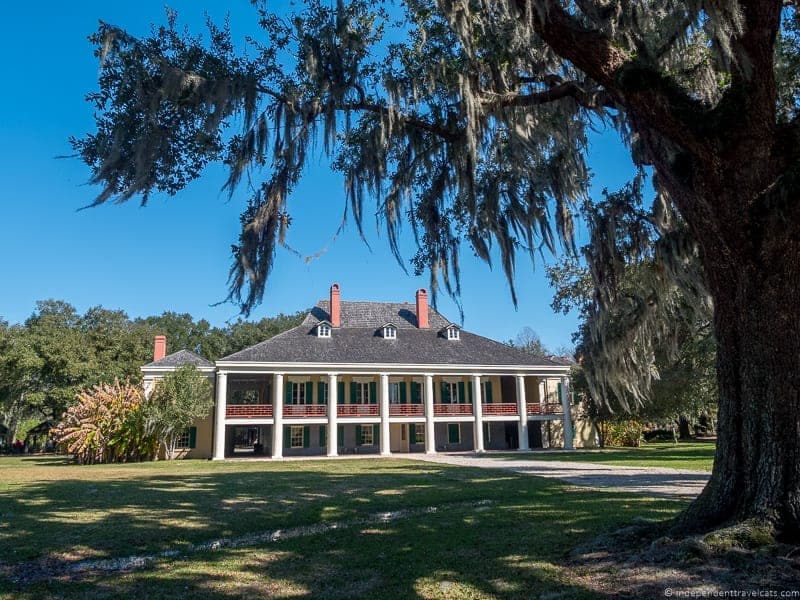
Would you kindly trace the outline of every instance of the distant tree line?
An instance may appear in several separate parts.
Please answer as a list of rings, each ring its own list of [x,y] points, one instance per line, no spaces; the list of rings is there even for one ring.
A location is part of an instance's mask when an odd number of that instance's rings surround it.
[[[46,300],[37,303],[36,311],[22,324],[11,324],[0,318],[0,430],[5,447],[25,436],[28,430],[45,421],[57,424],[67,408],[75,404],[79,393],[93,386],[128,380],[137,382],[141,379],[140,366],[152,361],[153,340],[156,335],[167,335],[168,353],[187,348],[212,361],[262,341],[299,324],[305,315],[305,311],[287,315],[282,314],[257,321],[239,320],[224,327],[214,327],[204,319],[196,320],[187,313],[166,312],[160,315],[132,319],[123,311],[94,306],[81,315],[70,303],[57,300]]]

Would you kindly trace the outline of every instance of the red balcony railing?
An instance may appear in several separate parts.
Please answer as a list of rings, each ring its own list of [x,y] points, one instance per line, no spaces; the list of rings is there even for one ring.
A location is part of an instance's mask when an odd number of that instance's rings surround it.
[[[307,404],[305,405],[284,405],[283,410],[283,416],[288,418],[307,417],[327,417],[327,405],[311,404]]]
[[[424,416],[424,406],[420,404],[389,404],[389,412],[390,416]]]
[[[271,404],[250,404],[246,405],[226,405],[226,417],[240,418],[273,417],[273,408]]]
[[[548,403],[546,404],[532,403],[527,405],[527,415],[550,414],[563,414],[563,406],[559,403]]]
[[[337,407],[337,415],[340,417],[354,417],[377,416],[379,415],[379,406],[376,404],[339,404]]]
[[[434,415],[437,416],[464,415],[473,415],[473,409],[472,404],[434,404]]]
[[[517,415],[518,413],[516,403],[482,403],[482,410],[484,415]]]

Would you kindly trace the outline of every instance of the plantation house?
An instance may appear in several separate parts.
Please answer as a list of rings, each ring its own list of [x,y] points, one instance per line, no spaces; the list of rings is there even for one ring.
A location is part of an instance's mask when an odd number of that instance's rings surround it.
[[[464,331],[429,306],[426,290],[417,291],[415,304],[341,301],[339,285],[332,284],[329,299],[318,302],[298,327],[212,363],[185,349],[166,356],[166,338],[156,337],[153,362],[142,367],[146,392],[150,391],[158,378],[188,362],[215,380],[215,407],[212,415],[196,423],[180,441],[186,456],[220,459],[237,456],[338,455],[356,453],[392,453],[498,449],[525,449],[555,445],[572,448],[573,429],[569,399],[569,364],[563,360],[538,358],[516,348]]]

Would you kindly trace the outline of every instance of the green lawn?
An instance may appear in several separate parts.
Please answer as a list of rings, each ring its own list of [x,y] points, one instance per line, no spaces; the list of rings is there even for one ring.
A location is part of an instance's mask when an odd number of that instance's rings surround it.
[[[506,458],[543,460],[552,461],[586,462],[627,466],[660,467],[711,472],[713,464],[715,446],[714,442],[682,442],[678,443],[656,443],[644,444],[638,448],[614,448],[578,450],[568,452],[554,451],[539,451],[523,454],[513,453],[491,454]]]
[[[563,483],[499,471],[461,468],[413,461],[380,459],[278,462],[232,462],[186,461],[83,467],[65,464],[60,458],[0,458],[0,594],[10,598],[67,597],[229,597],[490,598],[529,597],[562,590],[570,598],[592,597],[592,593],[575,585],[563,564],[565,552],[599,533],[625,525],[635,519],[662,520],[673,516],[684,504],[635,494],[578,488]],[[120,573],[88,573],[30,583],[29,578],[42,568],[58,569],[72,561],[158,553],[177,550],[178,556],[158,559],[144,569]],[[240,541],[242,546],[196,552],[190,546],[223,537]],[[290,538],[275,542],[239,539],[249,533],[261,534],[280,529]],[[401,510],[408,512],[378,520],[378,513]],[[296,529],[327,524],[327,531]]]

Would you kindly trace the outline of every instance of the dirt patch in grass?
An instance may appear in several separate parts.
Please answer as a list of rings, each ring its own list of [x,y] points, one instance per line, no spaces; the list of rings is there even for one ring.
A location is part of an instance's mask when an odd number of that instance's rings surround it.
[[[573,572],[579,585],[602,596],[621,598],[718,597],[722,593],[728,593],[728,597],[744,597],[745,592],[760,597],[777,597],[782,592],[800,593],[800,546],[778,543],[756,528],[751,531],[746,525],[698,536],[675,538],[666,535],[665,525],[638,524],[599,538],[588,544],[577,548],[570,554],[566,567]]]

